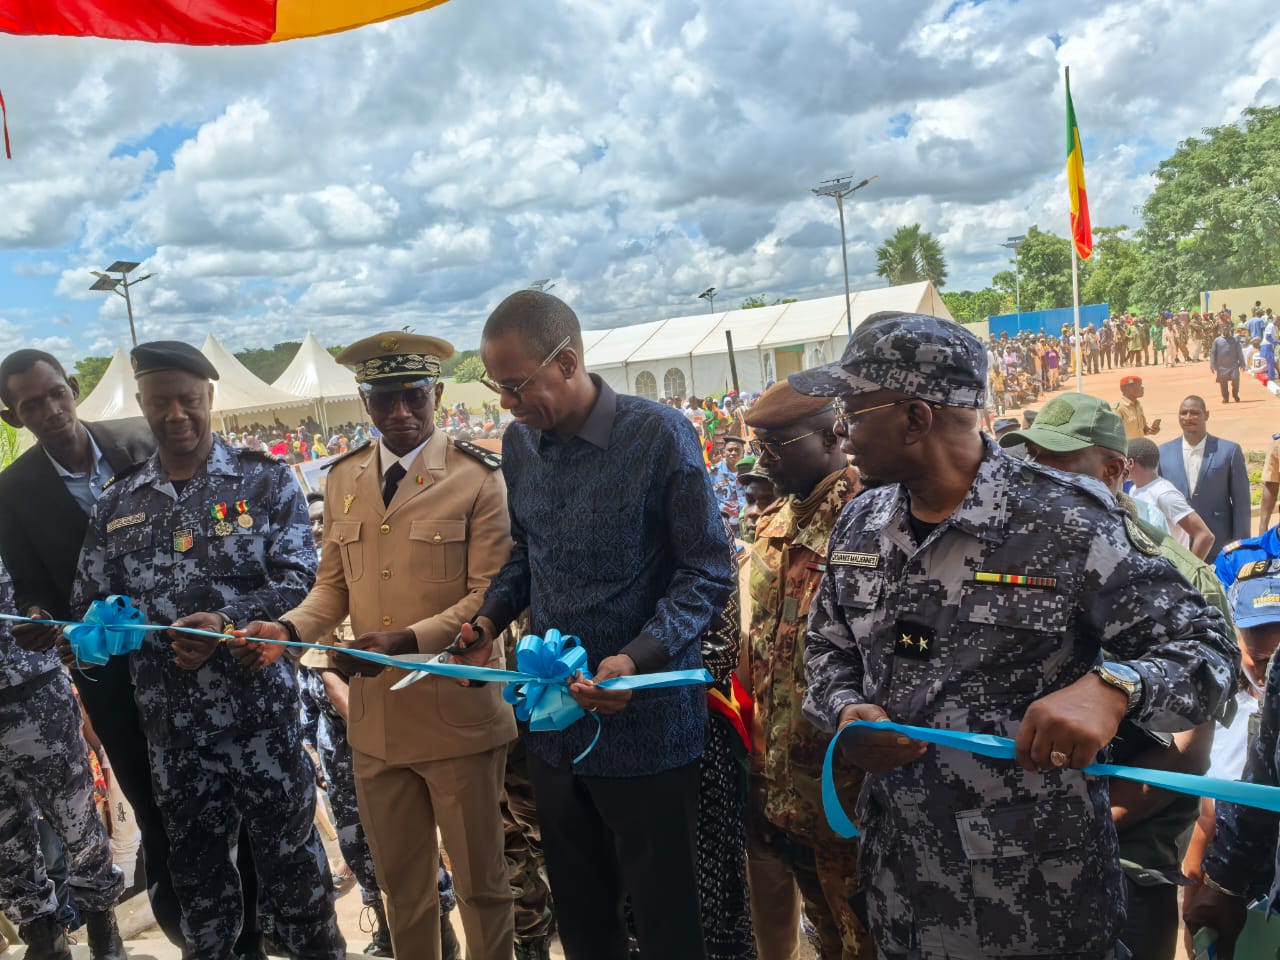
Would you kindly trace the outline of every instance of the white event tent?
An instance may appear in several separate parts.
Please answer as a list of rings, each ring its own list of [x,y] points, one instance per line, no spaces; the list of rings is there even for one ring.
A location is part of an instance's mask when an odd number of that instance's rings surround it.
[[[292,395],[310,400],[315,406],[317,419],[327,428],[330,423],[360,422],[366,419],[354,375],[348,368],[341,366],[312,333],[308,332],[293,359],[279,377],[272,383],[272,387]]]
[[[77,414],[80,418],[91,421],[110,420],[141,416],[141,411],[136,402],[136,385],[129,359],[123,348],[116,348],[102,377],[89,394],[77,403]]]
[[[251,372],[213,335],[209,334],[201,348],[202,352],[220,374],[214,392],[213,411],[223,419],[225,426],[233,429],[242,418],[247,422],[256,421],[270,424],[279,416],[282,421],[294,425],[310,402],[306,399],[286,392],[266,383]]]
[[[750,394],[791,373],[838,359],[847,341],[844,295],[757,308],[678,317],[615,328],[583,331],[587,366],[618,391],[651,398],[719,395],[733,389],[726,332],[731,334],[740,390]],[[924,282],[857,292],[850,297],[854,327],[874,313],[885,310],[918,312],[951,319],[951,315],[932,283]]]

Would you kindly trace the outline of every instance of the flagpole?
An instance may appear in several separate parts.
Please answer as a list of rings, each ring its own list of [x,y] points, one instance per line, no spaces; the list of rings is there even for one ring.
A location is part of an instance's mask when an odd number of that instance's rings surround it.
[[[1077,393],[1083,393],[1083,348],[1080,324],[1080,311],[1078,277],[1078,258],[1074,238],[1071,244],[1072,262],[1072,279],[1073,289],[1075,358],[1077,389]]]

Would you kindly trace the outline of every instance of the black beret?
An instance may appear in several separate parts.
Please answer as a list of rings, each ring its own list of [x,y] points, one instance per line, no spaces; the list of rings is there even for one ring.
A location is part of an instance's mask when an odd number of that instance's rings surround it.
[[[209,360],[195,347],[183,342],[166,340],[150,342],[136,345],[131,352],[131,362],[135,378],[150,373],[171,370],[183,371],[208,380],[219,380],[219,373]]]

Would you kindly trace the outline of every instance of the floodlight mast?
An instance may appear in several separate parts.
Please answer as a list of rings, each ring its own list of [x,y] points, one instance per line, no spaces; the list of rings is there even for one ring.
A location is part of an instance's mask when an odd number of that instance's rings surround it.
[[[127,275],[139,266],[138,262],[118,260],[105,269],[112,273],[120,273],[120,278],[111,277],[108,273],[94,270],[90,273],[98,278],[89,290],[115,293],[123,298],[126,303],[132,343],[135,348],[138,344],[130,293],[130,287],[151,278],[154,274],[147,274],[131,281]]]
[[[817,188],[811,188],[811,192],[819,196],[832,196],[836,201],[840,223],[846,306],[846,314],[847,334],[851,339],[852,333],[851,302],[845,224],[843,213],[843,199],[879,178],[877,174],[852,186],[852,176],[844,176],[821,182]]]
[[[1018,255],[1018,251],[1025,241],[1025,235],[1009,236],[1006,241],[1000,245],[1005,248],[1013,250],[1015,267],[1015,306],[1017,317],[1018,332],[1021,332],[1020,289],[1020,271]]]
[[[704,299],[708,301],[709,305],[709,312],[714,313],[714,300],[716,293],[716,287],[709,287],[701,293],[697,295],[697,299]]]

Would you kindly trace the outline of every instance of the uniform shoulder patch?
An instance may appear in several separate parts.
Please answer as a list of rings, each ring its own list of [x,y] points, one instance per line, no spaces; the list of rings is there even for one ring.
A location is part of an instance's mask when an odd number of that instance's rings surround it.
[[[371,440],[351,449],[347,452],[338,456],[323,467],[322,469],[326,471],[330,470],[339,463],[353,456],[358,453],[365,451],[373,445],[373,441]]]
[[[121,470],[111,477],[103,487],[104,491],[112,486],[119,481],[129,476],[134,473],[144,465],[147,460],[137,461]]]
[[[1139,525],[1137,521],[1126,513],[1123,519],[1126,532],[1131,543],[1139,552],[1149,556],[1160,556],[1160,551],[1158,546]]]
[[[1243,541],[1237,540],[1225,545],[1220,552],[1224,554],[1229,553],[1237,549],[1241,546]]]
[[[497,470],[501,467],[502,461],[501,455],[465,440],[454,440],[453,445],[460,452],[479,462],[490,470]]]
[[[1280,558],[1264,559],[1250,562],[1243,565],[1237,573],[1237,581],[1244,581],[1266,576],[1274,576],[1280,573]]]

